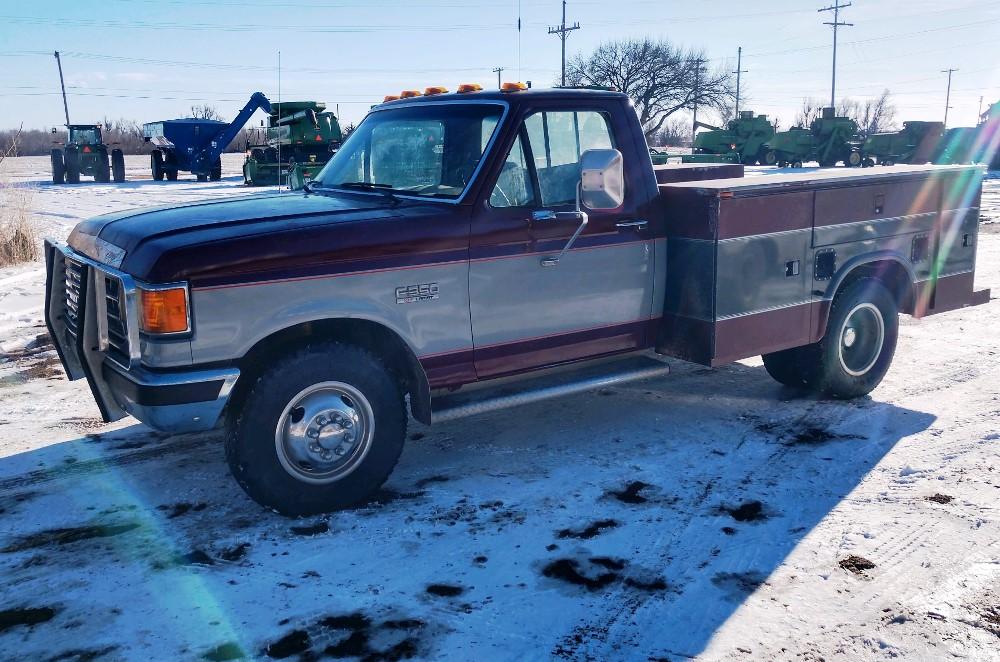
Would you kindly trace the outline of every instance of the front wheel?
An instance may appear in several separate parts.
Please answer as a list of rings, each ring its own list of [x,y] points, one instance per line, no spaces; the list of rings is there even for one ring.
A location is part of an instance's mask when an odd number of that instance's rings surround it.
[[[163,154],[161,150],[156,149],[151,152],[150,156],[152,177],[154,181],[162,181],[164,176],[164,161]]]
[[[61,149],[52,149],[50,156],[52,175],[52,184],[63,184],[65,180],[65,168],[63,158],[63,153]]]
[[[229,417],[225,446],[228,464],[239,485],[258,503],[290,517],[331,511],[365,501],[385,482],[399,458],[405,439],[407,416],[402,390],[382,361],[364,349],[333,342],[307,346],[266,371],[251,388],[238,411]]]

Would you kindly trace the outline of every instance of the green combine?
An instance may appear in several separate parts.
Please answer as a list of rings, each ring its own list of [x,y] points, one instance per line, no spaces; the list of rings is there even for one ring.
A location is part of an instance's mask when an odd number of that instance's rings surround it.
[[[250,129],[247,136],[247,155],[243,169],[246,184],[252,186],[276,185],[285,177],[290,188],[299,189],[322,168],[339,146],[342,139],[341,128],[334,114],[326,111],[325,103],[310,101],[275,103],[268,119],[268,126]]]
[[[68,138],[62,148],[53,148],[50,153],[52,176],[52,183],[57,184],[69,183],[74,184],[79,183],[81,175],[92,176],[97,183],[106,183],[112,180],[117,183],[125,182],[125,167],[122,149],[114,148],[109,150],[108,145],[102,141],[102,125],[87,125],[67,124]]]
[[[788,166],[800,168],[804,162],[815,161],[822,167],[831,167],[840,162],[853,167],[862,165],[861,141],[858,137],[858,127],[855,121],[847,117],[836,117],[834,108],[827,107],[822,110],[822,115],[811,122],[809,129],[795,127],[787,131],[777,133],[767,142],[764,162],[768,165]]]
[[[741,111],[738,117],[729,121],[725,129],[699,122],[698,125],[709,130],[696,135],[693,147],[693,153],[682,157],[682,163],[741,163],[745,165],[752,165],[764,162],[767,151],[765,145],[775,134],[774,128],[765,115],[756,115],[751,111]]]
[[[913,164],[923,164],[931,161],[944,133],[944,123],[934,121],[905,121],[901,131],[873,134],[867,138],[862,148],[863,166],[868,167],[874,166],[876,162],[881,165],[891,166],[896,163]]]

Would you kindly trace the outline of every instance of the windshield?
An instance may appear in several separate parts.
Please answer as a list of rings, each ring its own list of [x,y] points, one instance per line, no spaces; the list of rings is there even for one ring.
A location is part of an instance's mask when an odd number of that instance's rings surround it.
[[[70,128],[70,142],[82,144],[97,144],[97,130],[93,128]]]
[[[367,116],[315,179],[318,186],[360,190],[394,191],[411,195],[450,199],[460,198],[469,183],[499,122],[503,109],[501,105],[428,103],[373,112]]]

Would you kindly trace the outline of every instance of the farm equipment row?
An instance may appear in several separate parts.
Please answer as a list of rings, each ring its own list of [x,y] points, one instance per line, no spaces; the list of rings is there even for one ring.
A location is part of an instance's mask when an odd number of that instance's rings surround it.
[[[335,114],[327,111],[324,103],[311,101],[284,102],[274,107],[269,114],[268,125],[249,129],[247,133],[246,151],[247,155],[243,168],[245,184],[252,186],[260,186],[287,183],[290,188],[299,189],[318,173],[339,147],[343,135]]]

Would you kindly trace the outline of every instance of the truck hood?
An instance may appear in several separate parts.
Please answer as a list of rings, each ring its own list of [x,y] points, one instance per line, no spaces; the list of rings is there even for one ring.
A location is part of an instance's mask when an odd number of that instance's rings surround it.
[[[405,214],[407,207],[420,205],[405,202],[393,208],[382,198],[348,194],[273,193],[217,199],[186,204],[137,209],[98,216],[79,223],[70,235],[69,244],[72,248],[102,263],[117,267],[139,278],[158,280],[182,277],[198,271],[200,264],[192,263],[183,268],[174,265],[165,271],[156,267],[171,255],[177,256],[187,249],[215,246],[220,249],[215,262],[226,261],[224,248],[233,243],[264,235],[286,236],[318,231],[329,226],[368,221]]]

